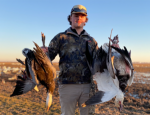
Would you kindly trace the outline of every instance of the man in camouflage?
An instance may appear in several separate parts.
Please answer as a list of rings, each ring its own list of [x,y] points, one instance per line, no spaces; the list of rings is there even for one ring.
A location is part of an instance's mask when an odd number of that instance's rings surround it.
[[[88,115],[88,107],[83,108],[80,104],[84,103],[89,97],[91,86],[94,93],[95,90],[93,86],[90,85],[93,84],[93,83],[90,70],[88,66],[85,54],[86,50],[86,41],[88,41],[88,44],[90,52],[93,53],[93,59],[98,49],[98,47],[97,43],[83,28],[88,20],[87,15],[87,11],[85,7],[81,5],[76,5],[72,8],[71,13],[68,17],[68,20],[71,26],[70,28],[69,28],[64,32],[57,34],[51,41],[48,48],[49,56],[52,61],[55,58],[58,53],[60,58],[59,65],[60,70],[59,77],[59,90],[61,109],[62,115],[74,115],[75,113],[76,106],[77,102],[80,110],[80,115]]]

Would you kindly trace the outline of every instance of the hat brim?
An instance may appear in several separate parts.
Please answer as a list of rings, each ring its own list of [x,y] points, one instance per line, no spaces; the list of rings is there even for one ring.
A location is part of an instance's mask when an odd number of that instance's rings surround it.
[[[79,14],[85,14],[83,15],[87,16],[87,14],[82,12],[72,12],[72,14],[79,13],[77,14],[81,13]]]

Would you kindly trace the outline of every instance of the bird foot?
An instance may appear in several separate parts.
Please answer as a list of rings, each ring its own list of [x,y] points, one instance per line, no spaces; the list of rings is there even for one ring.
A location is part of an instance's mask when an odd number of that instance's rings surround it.
[[[35,89],[38,93],[39,92],[39,88],[38,90],[37,84],[34,88],[34,91]]]

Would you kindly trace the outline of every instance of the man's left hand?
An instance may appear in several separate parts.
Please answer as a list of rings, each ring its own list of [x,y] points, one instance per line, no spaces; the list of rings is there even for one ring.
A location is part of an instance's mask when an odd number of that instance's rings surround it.
[[[42,45],[41,49],[45,52],[44,53],[48,52],[48,47],[43,47]]]

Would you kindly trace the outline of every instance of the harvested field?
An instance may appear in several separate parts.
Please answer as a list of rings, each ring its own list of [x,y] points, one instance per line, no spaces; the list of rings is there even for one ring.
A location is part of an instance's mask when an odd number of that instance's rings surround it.
[[[56,88],[53,97],[53,104],[51,109],[47,112],[46,111],[46,104],[45,106],[46,98],[46,90],[42,85],[38,86],[40,92],[36,92],[34,89],[25,94],[19,96],[11,97],[10,96],[12,93],[14,89],[16,79],[12,80],[7,79],[15,75],[15,73],[11,73],[6,75],[4,74],[0,76],[0,115],[25,115],[23,114],[31,115],[35,114],[44,115],[60,115],[61,113],[59,101],[58,85],[56,80]],[[96,115],[142,115],[146,115],[150,114],[150,84],[147,82],[143,84],[143,82],[139,83],[140,81],[144,81],[145,79],[143,78],[150,78],[149,76],[144,76],[144,73],[142,77],[141,75],[139,80],[139,76],[135,76],[134,82],[131,86],[126,88],[126,90],[124,102],[124,109],[120,112],[117,110],[119,109],[114,106],[114,98],[110,101],[105,103],[96,105],[95,114]],[[150,73],[149,66],[150,68],[150,64],[134,64],[134,66],[136,73],[140,72],[145,73]],[[0,64],[1,68],[3,67],[1,66],[12,67],[23,67],[25,66],[19,65],[12,65],[10,62],[9,64],[5,62],[4,63],[6,64]],[[55,65],[57,69],[59,72],[58,64],[59,63],[54,63],[54,67]],[[76,111],[76,115],[79,115],[79,111],[77,107]]]

